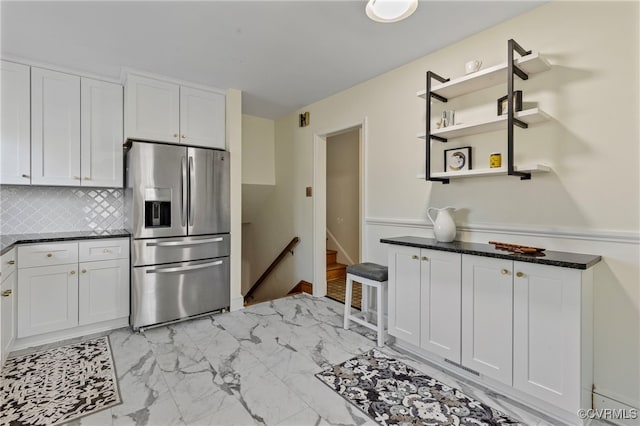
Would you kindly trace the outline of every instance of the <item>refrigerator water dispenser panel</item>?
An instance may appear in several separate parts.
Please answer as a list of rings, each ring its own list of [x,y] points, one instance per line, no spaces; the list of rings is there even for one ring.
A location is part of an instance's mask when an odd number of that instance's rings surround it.
[[[171,227],[171,188],[146,188],[145,191],[144,210],[145,222],[145,228]]]

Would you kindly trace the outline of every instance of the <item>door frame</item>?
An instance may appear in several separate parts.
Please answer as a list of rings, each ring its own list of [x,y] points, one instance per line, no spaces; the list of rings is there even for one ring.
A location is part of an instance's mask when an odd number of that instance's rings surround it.
[[[313,223],[313,297],[320,297],[325,296],[327,291],[326,272],[326,187],[327,161],[326,154],[327,138],[355,130],[360,130],[359,145],[359,183],[360,189],[359,212],[360,219],[359,230],[360,259],[367,259],[365,237],[364,228],[366,213],[366,186],[367,168],[366,163],[367,133],[367,116],[361,120],[345,124],[325,131],[317,132],[313,134]]]

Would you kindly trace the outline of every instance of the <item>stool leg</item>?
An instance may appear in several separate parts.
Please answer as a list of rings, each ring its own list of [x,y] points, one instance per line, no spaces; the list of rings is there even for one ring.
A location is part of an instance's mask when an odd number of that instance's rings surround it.
[[[365,321],[369,321],[369,308],[370,304],[369,300],[370,290],[370,286],[363,283],[361,283],[361,312],[362,316]]]
[[[351,306],[352,295],[353,281],[351,275],[347,274],[346,284],[345,299],[344,322],[343,329],[349,329]]]
[[[383,310],[384,312],[383,299],[383,286],[381,285],[376,288],[377,298],[377,307],[376,305],[377,318],[378,345],[380,347],[384,346],[385,339],[384,332],[384,315]]]

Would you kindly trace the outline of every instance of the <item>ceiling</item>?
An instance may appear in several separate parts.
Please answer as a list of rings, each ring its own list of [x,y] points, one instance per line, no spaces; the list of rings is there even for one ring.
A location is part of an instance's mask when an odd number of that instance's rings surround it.
[[[234,88],[243,90],[243,113],[273,119],[367,80],[540,5],[542,1],[421,1],[416,13],[405,21],[391,24],[374,23],[365,16],[365,1],[131,1],[13,2],[4,0],[0,3],[1,45],[2,54],[119,79],[122,66],[225,89]]]

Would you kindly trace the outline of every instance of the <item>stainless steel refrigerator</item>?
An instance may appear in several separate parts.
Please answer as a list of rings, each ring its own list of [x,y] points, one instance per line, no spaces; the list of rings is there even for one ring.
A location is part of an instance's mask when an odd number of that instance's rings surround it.
[[[127,144],[125,204],[127,215],[127,226],[132,235],[132,263],[131,325],[135,329],[228,308],[230,304],[230,271],[229,267],[230,231],[229,152],[209,149],[156,143],[132,141]]]

